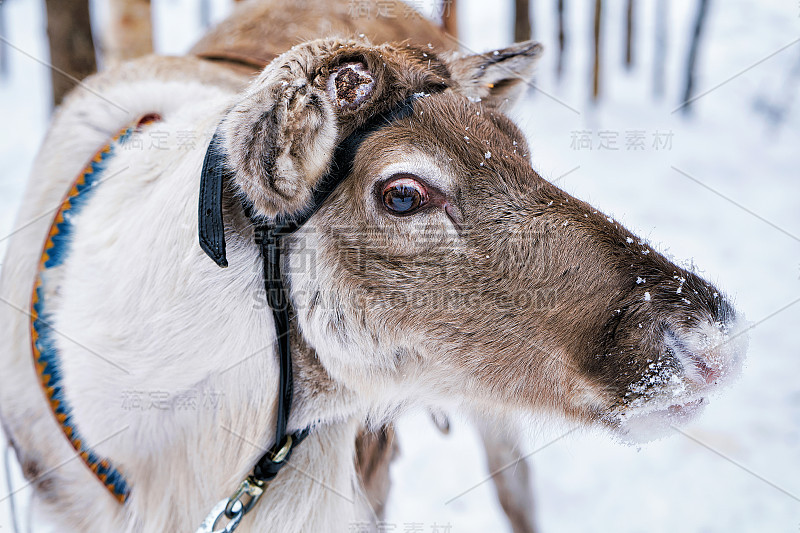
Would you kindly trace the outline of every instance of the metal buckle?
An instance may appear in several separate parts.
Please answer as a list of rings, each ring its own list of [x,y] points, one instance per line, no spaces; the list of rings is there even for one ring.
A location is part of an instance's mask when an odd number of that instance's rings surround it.
[[[257,480],[249,475],[231,496],[217,503],[212,509],[195,533],[231,533],[235,531],[244,515],[248,513],[263,494],[266,483]],[[229,520],[223,529],[214,529],[223,517]],[[249,497],[246,501],[242,499],[246,496]]]
[[[224,512],[226,517],[233,520],[237,513],[235,509],[237,503],[242,506],[241,515],[247,514],[263,494],[265,483],[256,479],[252,476],[248,476],[240,485],[237,489],[229,498]],[[243,496],[248,496],[247,502],[242,500]]]

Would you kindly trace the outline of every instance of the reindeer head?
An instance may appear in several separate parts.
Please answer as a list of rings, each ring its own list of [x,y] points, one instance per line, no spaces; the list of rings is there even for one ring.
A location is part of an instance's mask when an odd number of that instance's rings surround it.
[[[474,407],[510,411],[552,410],[585,422],[599,422],[632,437],[642,420],[654,419],[663,427],[697,411],[709,391],[735,373],[746,349],[736,330],[737,316],[721,292],[695,274],[674,264],[616,222],[541,178],[532,167],[524,135],[501,111],[523,89],[541,49],[530,41],[482,56],[438,56],[430,49],[328,40],[302,44],[273,61],[226,116],[221,129],[236,192],[246,197],[260,214],[290,216],[304,210],[319,179],[328,170],[335,145],[371,117],[418,93],[411,116],[392,122],[366,136],[355,153],[352,170],[308,223],[287,241],[288,284],[299,327],[330,375],[374,406],[395,406],[403,402],[468,403]]]

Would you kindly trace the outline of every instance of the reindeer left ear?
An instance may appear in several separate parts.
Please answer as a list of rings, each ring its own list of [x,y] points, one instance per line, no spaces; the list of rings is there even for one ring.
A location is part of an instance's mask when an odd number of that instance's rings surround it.
[[[456,57],[447,62],[453,79],[457,84],[456,91],[472,99],[480,99],[484,104],[496,107],[510,107],[522,94],[532,78],[534,68],[543,50],[542,44],[532,41],[524,41],[503,49],[476,55]]]

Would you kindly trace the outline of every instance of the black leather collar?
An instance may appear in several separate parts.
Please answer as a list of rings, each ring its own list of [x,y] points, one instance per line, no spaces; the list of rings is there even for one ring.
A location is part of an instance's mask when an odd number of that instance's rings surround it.
[[[254,468],[253,477],[260,481],[271,481],[290,458],[292,448],[307,436],[309,427],[290,436],[286,433],[293,393],[292,365],[289,341],[289,302],[281,271],[281,237],[295,232],[316,212],[335,189],[351,173],[356,152],[366,137],[395,121],[412,115],[414,102],[421,95],[414,95],[393,109],[372,117],[337,145],[328,171],[313,192],[313,200],[309,208],[290,217],[264,218],[253,213],[252,205],[245,203],[243,208],[255,227],[255,241],[261,253],[265,288],[275,323],[280,364],[278,411],[276,426],[275,445],[259,459]],[[221,267],[227,267],[222,201],[224,184],[234,178],[234,171],[227,167],[219,129],[212,138],[204,160],[201,179],[199,205],[199,240],[201,248]]]

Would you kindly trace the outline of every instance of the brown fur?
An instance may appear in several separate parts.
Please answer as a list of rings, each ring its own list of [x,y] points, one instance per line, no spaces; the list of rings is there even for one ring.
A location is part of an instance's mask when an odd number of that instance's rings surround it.
[[[627,244],[626,239],[642,242],[618,224],[542,179],[532,170],[524,147],[515,148],[508,141],[522,137],[509,121],[497,113],[447,93],[419,102],[420,112],[412,119],[386,129],[367,141],[362,152],[373,156],[357,158],[354,176],[374,176],[379,163],[390,156],[386,146],[403,146],[434,154],[437,161],[445,161],[458,181],[451,198],[461,216],[461,231],[433,246],[406,235],[401,221],[387,218],[381,233],[347,232],[336,222],[351,217],[375,221],[375,215],[348,200],[368,186],[363,178],[350,180],[333,197],[329,209],[321,213],[323,237],[337,243],[328,250],[350,249],[361,256],[363,268],[330,257],[337,266],[340,293],[361,292],[367,299],[366,322],[387,324],[390,331],[418,331],[420,339],[436,339],[436,351],[457,363],[453,370],[477,377],[487,401],[557,407],[586,420],[598,417],[594,407],[575,405],[572,399],[589,382],[608,405],[618,406],[635,398],[622,396],[633,378],[647,374],[647,359],[639,354],[660,352],[658,336],[666,320],[673,319],[690,326],[706,316],[724,322],[732,311],[710,284],[670,262],[646,244]],[[451,286],[479,299],[472,304],[445,307],[424,301],[421,293],[443,295]],[[546,289],[558,291],[552,306],[540,310],[517,299]],[[435,233],[441,233],[442,217],[420,215],[420,223]],[[675,296],[675,275],[686,278],[688,304]],[[384,303],[387,294],[404,296],[399,302]],[[636,284],[637,274],[649,280],[643,287]],[[645,290],[652,292],[653,301],[647,304],[643,297]],[[470,142],[464,142],[464,131],[469,131]]]
[[[507,408],[554,409],[581,420],[617,424],[612,414],[650,391],[631,393],[631,385],[647,378],[653,357],[680,373],[680,364],[663,346],[664,332],[670,328],[691,328],[706,320],[722,323],[732,319],[732,311],[711,285],[667,260],[614,221],[548,183],[533,170],[524,136],[499,110],[518,95],[541,48],[533,43],[521,43],[491,56],[454,57],[434,54],[410,45],[373,45],[358,41],[324,40],[300,45],[276,59],[225,121],[231,166],[237,168],[236,184],[263,215],[292,214],[304,209],[317,180],[327,168],[332,147],[367,118],[417,92],[434,94],[417,102],[414,117],[389,126],[368,138],[358,155],[352,177],[342,184],[318,217],[316,228],[324,263],[332,268],[330,293],[312,298],[340,310],[329,323],[329,335],[347,338],[361,328],[382,342],[397,346],[394,366],[446,367],[454,380],[440,383],[444,390],[470,382],[476,405],[503,405]],[[384,164],[417,152],[427,154],[454,180],[452,189],[438,192],[448,209],[430,208],[416,215],[415,232],[409,232],[408,220],[379,213],[363,201],[380,185],[372,182]],[[373,93],[361,107],[335,109],[324,106],[326,80],[345,62],[360,61],[376,80]],[[384,445],[369,461],[370,445],[359,456],[362,473],[389,469]],[[686,299],[673,297],[675,277],[688,279]],[[520,506],[499,486],[500,496],[513,515]],[[320,309],[314,304],[296,312],[309,318]],[[337,135],[319,132],[335,118]],[[302,87],[304,101],[297,105],[295,87]],[[639,275],[657,284],[637,285]],[[524,528],[524,517],[516,516],[517,527]],[[380,336],[374,332],[372,324],[382,324]],[[645,303],[644,292],[653,293],[652,301]],[[268,152],[280,146],[282,154]]]
[[[648,377],[653,356],[680,372],[680,363],[668,356],[662,340],[667,328],[693,328],[704,320],[724,323],[732,318],[732,311],[712,286],[666,259],[615,222],[545,181],[532,168],[524,136],[499,110],[519,95],[542,48],[535,43],[521,43],[489,56],[457,57],[410,45],[371,45],[366,41],[326,40],[301,44],[274,60],[224,122],[231,166],[237,168],[236,187],[266,216],[301,212],[328,163],[334,145],[369,117],[417,92],[434,94],[417,102],[415,116],[388,127],[367,139],[356,160],[353,174],[334,194],[316,224],[324,262],[332,267],[330,294],[312,297],[342,311],[329,323],[330,335],[348,337],[355,323],[371,331],[371,324],[382,324],[380,342],[396,345],[395,366],[410,364],[448,368],[454,380],[440,384],[445,388],[470,381],[475,404],[561,411],[576,419],[617,424],[611,414],[650,392],[630,393],[631,385]],[[452,190],[438,192],[449,207],[444,213],[433,207],[415,216],[417,233],[409,234],[407,220],[380,214],[363,202],[364,194],[379,186],[370,182],[384,163],[414,152],[428,154],[454,181]],[[360,61],[375,79],[373,94],[358,108],[332,108],[326,103],[325,84],[338,64]],[[688,280],[685,301],[673,296],[675,276]],[[319,308],[315,304],[295,312],[311,317]],[[639,275],[656,283],[639,286],[635,281]],[[652,301],[644,303],[644,291],[652,293]],[[335,122],[336,134],[324,129]]]
[[[273,39],[265,39],[264,35],[274,35],[275,28],[290,28],[300,20],[304,26],[309,24],[308,10],[294,4],[277,11],[267,4],[252,4],[207,34],[191,51],[197,55],[222,60],[221,64],[236,71],[248,72],[256,65],[269,63],[284,46],[275,44]],[[344,58],[361,54],[369,60],[368,68],[375,69],[384,58],[384,52],[403,66],[390,74],[391,80],[384,76],[377,77],[382,83],[375,92],[382,95],[386,93],[386,85],[394,85],[402,73],[407,75],[409,59],[415,59],[429,69],[432,63],[440,64],[432,49],[447,50],[452,41],[441,36],[437,28],[423,19],[414,24],[397,24],[397,20],[380,20],[370,24],[371,19],[354,21],[344,15],[311,20],[311,25],[331,25],[326,32],[308,29],[309,35],[330,33],[348,35],[356,33],[354,23],[358,24],[358,32],[370,36],[375,41],[410,41],[426,45],[421,48],[384,46],[382,50],[375,51],[363,46],[342,51]],[[396,449],[391,425],[383,427],[378,434],[363,430],[357,442],[357,464],[367,497],[380,515],[389,489],[388,470],[393,454],[386,454],[385,440],[374,436],[380,435],[392,441],[391,449]],[[474,98],[488,97],[490,91],[486,85],[475,84],[470,72],[485,67],[478,57],[471,57],[464,61],[451,63],[456,72],[470,87],[470,95]],[[541,46],[525,47],[525,53],[514,67],[521,70],[521,76],[530,77],[533,63],[526,60],[526,56],[537,56],[541,51]],[[283,146],[287,142],[281,138],[286,131],[278,128],[273,139],[248,140],[247,145],[256,147]],[[524,85],[510,82],[503,90],[502,98],[512,99],[516,96],[510,89],[518,90]],[[313,181],[305,187],[300,200],[292,206],[297,211],[307,200]],[[250,178],[259,186],[248,188],[251,198],[257,197],[257,191],[265,191],[256,178]],[[432,80],[434,86],[442,84],[444,78],[449,77],[446,67],[440,65],[441,79]],[[260,203],[262,210],[274,214],[276,209],[267,203]],[[249,158],[255,162],[263,162],[267,158],[263,155]],[[312,50],[306,61],[311,62],[319,50]],[[526,145],[523,137],[516,136],[521,149]],[[500,70],[499,77],[504,79],[510,70]],[[333,4],[333,12],[342,11],[342,5]],[[253,176],[266,174],[256,166]],[[319,71],[318,79],[325,79],[326,71]],[[328,60],[333,67],[342,60]],[[313,65],[305,65],[306,70],[313,70]],[[304,141],[298,139],[295,143],[302,146]],[[310,386],[321,381],[309,380]],[[406,81],[407,93],[412,87]],[[491,461],[493,451],[487,450]],[[290,37],[293,44],[298,37]],[[359,116],[366,116],[363,108]],[[318,82],[316,90],[323,89]],[[500,493],[501,501],[506,494]],[[368,27],[361,26],[366,22]]]
[[[252,0],[236,6],[233,14],[206,34],[189,52],[196,55],[222,55],[260,61],[265,64],[295,45],[312,39],[336,37],[347,38],[362,35],[370,41],[376,43],[408,41],[422,47],[438,50],[455,50],[454,40],[445,36],[440,28],[423,17],[400,0],[383,1],[380,12],[376,7],[372,13],[357,17],[353,16],[353,3],[348,1],[308,0],[285,2],[278,0]]]
[[[625,414],[643,402],[695,400],[717,382],[713,375],[742,354],[714,343],[725,336],[735,313],[713,286],[667,259],[612,220],[549,183],[534,170],[523,134],[502,112],[529,80],[541,47],[528,41],[487,55],[462,56],[428,47],[424,37],[415,43],[373,44],[366,38],[334,35],[368,25],[377,43],[401,30],[437,33],[421,23],[412,28],[393,20],[340,22],[344,0],[308,16],[307,8],[321,5],[317,0],[277,6],[277,2],[247,3],[193,50],[272,61],[248,86],[241,71],[197,59],[148,58],[87,83],[100,89],[107,80],[124,85],[128,79],[170,80],[183,78],[236,91],[222,120],[220,130],[233,178],[225,191],[226,237],[232,249],[254,253],[252,229],[238,201],[245,196],[262,216],[291,215],[305,208],[314,187],[330,165],[333,147],[368,118],[420,92],[411,116],[392,122],[367,137],[356,153],[352,171],[299,233],[283,240],[287,258],[309,250],[317,254],[312,266],[285,274],[294,307],[292,337],[296,392],[293,416],[319,427],[292,459],[310,461],[318,469],[348,465],[358,421],[377,427],[408,404],[465,407],[480,414],[552,411],[583,423],[622,429]],[[360,464],[362,480],[373,496],[387,491],[385,472],[392,452],[387,437],[366,445]],[[384,205],[384,186],[399,176],[424,186],[430,201],[411,214],[398,215]],[[345,65],[356,65],[363,100],[329,82]],[[70,513],[88,501],[82,493],[65,490],[52,497]],[[346,444],[328,452],[321,437],[340,431]],[[685,384],[683,395],[675,400],[668,387],[673,378]],[[274,491],[265,498],[273,506],[293,494]],[[29,473],[53,468],[33,455]],[[133,472],[144,487],[150,467]],[[695,364],[710,377],[689,379]],[[315,444],[322,451],[318,457],[303,456]],[[258,287],[261,274],[243,271]],[[219,479],[208,491],[227,491]],[[170,457],[160,452],[151,459],[157,462]],[[73,95],[72,114],[82,102]],[[316,38],[290,48],[298,39]],[[179,512],[192,513],[185,501]],[[299,526],[301,518],[283,516]],[[329,419],[314,418],[322,410]]]

